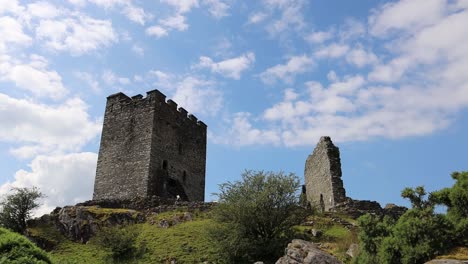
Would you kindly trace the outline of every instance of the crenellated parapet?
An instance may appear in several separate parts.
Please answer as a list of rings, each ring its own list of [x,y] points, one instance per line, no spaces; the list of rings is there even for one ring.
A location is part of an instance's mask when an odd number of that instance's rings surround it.
[[[198,120],[193,114],[189,113],[185,108],[179,107],[177,103],[171,99],[166,100],[166,95],[165,95],[156,89],[146,93],[146,97],[140,94],[130,97],[125,94],[121,92],[113,94],[107,97],[107,104],[106,109],[110,111],[117,111],[128,110],[129,108],[142,107],[158,107],[162,109],[161,113],[162,112],[167,112],[172,113],[187,121],[191,122],[203,128],[207,128],[206,124]]]

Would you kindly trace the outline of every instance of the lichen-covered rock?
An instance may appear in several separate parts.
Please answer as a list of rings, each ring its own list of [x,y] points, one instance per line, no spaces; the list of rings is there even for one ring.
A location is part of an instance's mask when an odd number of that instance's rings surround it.
[[[281,257],[275,264],[341,264],[343,263],[333,256],[319,249],[317,245],[311,242],[306,241],[298,239],[294,239],[291,243],[290,242],[285,250],[285,256]]]
[[[53,223],[61,233],[72,240],[84,243],[88,241],[101,227],[120,225],[133,224],[145,222],[145,215],[135,210],[127,209],[116,209],[102,208],[94,206],[87,207],[85,206],[66,206],[66,207],[54,210],[52,214]]]

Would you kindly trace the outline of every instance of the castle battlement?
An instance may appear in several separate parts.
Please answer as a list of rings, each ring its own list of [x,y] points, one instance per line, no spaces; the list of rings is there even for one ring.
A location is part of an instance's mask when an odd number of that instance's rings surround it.
[[[193,201],[204,201],[206,149],[207,126],[171,99],[166,101],[166,96],[158,90],[147,91],[146,97],[140,94],[130,97],[121,92],[108,96],[107,100],[97,168],[93,199],[130,199],[137,196],[146,197],[154,195],[163,197],[174,198],[179,195],[182,199]]]
[[[176,114],[180,117],[186,119],[194,124],[203,128],[207,128],[206,124],[198,120],[199,119],[185,109],[180,106],[179,108],[177,103],[171,99],[166,100],[166,96],[158,90],[157,89],[150,91],[148,91],[146,97],[140,94],[130,97],[125,94],[120,92],[107,96],[107,107],[115,111],[126,109],[129,107],[148,107],[148,105],[154,104],[154,105],[158,104],[161,108],[165,108]]]

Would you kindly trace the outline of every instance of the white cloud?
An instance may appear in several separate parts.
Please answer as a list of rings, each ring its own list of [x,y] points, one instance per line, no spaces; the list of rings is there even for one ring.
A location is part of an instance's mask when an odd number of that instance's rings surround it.
[[[42,1],[37,2],[31,3],[27,5],[27,12],[31,15],[35,17],[42,18],[53,18],[59,16],[62,12],[56,7],[48,2]]]
[[[208,8],[209,13],[214,17],[216,18],[220,18],[230,15],[228,14],[228,10],[230,7],[228,4],[221,0],[203,0],[203,4],[207,6]]]
[[[5,61],[5,70],[0,71],[0,80],[14,82],[17,88],[25,90],[30,92],[34,95],[40,97],[49,97],[55,99],[60,99],[67,94],[67,91],[63,85],[61,76],[55,71],[48,69],[48,61],[43,57],[36,55],[31,55],[29,63],[23,63],[16,61]]]
[[[204,56],[200,57],[200,63],[194,67],[203,68],[209,68],[212,72],[221,74],[226,77],[238,80],[241,76],[241,73],[251,67],[255,61],[255,53],[249,52],[237,57],[225,60],[219,62],[215,62],[210,58]]]
[[[265,20],[268,16],[269,15],[263,12],[257,12],[253,13],[249,16],[247,24],[256,24],[261,22]]]
[[[134,44],[133,44],[131,49],[133,53],[134,52],[136,54],[140,56],[143,56],[144,54],[144,50],[140,45]]]
[[[315,52],[314,55],[318,58],[336,58],[344,56],[348,51],[349,50],[349,46],[345,44],[333,43],[328,45],[324,46]]]
[[[165,3],[172,6],[176,9],[178,13],[185,13],[190,11],[191,9],[199,6],[199,4],[198,0],[159,0],[163,3]]]
[[[370,33],[376,36],[384,37],[393,31],[404,31],[408,30],[410,31],[419,30],[424,27],[438,22],[444,15],[446,11],[446,5],[447,1],[443,0],[403,0],[401,1],[388,3],[375,10],[373,15],[369,17]]]
[[[145,13],[144,9],[140,7],[138,7],[131,5],[127,5],[123,8],[122,12],[128,19],[134,22],[139,24],[144,25],[147,20],[151,17],[149,14]]]
[[[91,74],[87,72],[76,71],[74,74],[77,78],[83,81],[95,92],[100,92],[101,90],[99,83],[95,77]]]
[[[310,71],[314,63],[312,59],[304,54],[300,56],[294,56],[290,58],[286,64],[279,64],[268,69],[260,74],[261,79],[265,83],[271,84],[277,81],[277,80],[281,80],[287,83],[291,83],[296,75],[305,72]]]
[[[110,46],[113,43],[118,41],[118,38],[113,29],[111,21],[94,19],[86,16],[80,16],[77,18],[72,18],[72,17],[56,20],[45,19],[47,20],[41,20],[36,30],[36,36],[38,40],[43,41],[45,46],[53,50],[60,51],[67,51],[74,55],[81,55],[97,49]]]
[[[188,24],[186,24],[185,19],[186,19],[185,16],[178,14],[175,15],[164,19],[160,19],[159,22],[162,25],[170,29],[175,29],[181,31],[183,31],[187,29],[188,28]]]
[[[306,40],[311,43],[322,43],[332,38],[333,37],[333,33],[330,31],[317,31],[311,33],[305,37]]]
[[[146,34],[152,36],[156,36],[154,37],[160,38],[168,35],[168,31],[162,27],[160,26],[152,26],[148,28],[145,31]]]
[[[5,17],[0,17],[0,54],[12,48],[12,45],[26,46],[32,44],[32,38],[24,33],[22,25],[14,18],[7,16],[3,16]],[[1,7],[1,2],[0,5]]]
[[[186,77],[176,84],[176,88],[172,99],[188,111],[192,113],[199,113],[207,115],[215,115],[221,109],[223,102],[223,97],[221,91],[214,88],[214,82],[191,76]]]
[[[378,58],[377,57],[373,52],[364,50],[364,49],[360,47],[358,48],[353,49],[346,54],[346,61],[351,64],[353,64],[358,67],[362,67],[368,65],[373,65],[377,63],[378,62]]]
[[[0,0],[0,15],[5,13],[18,14],[24,11],[24,6],[23,8],[20,4],[19,6],[18,0]]]
[[[43,199],[43,203],[34,214],[38,216],[51,212],[55,207],[60,206],[70,205],[92,199],[93,185],[97,159],[97,154],[88,152],[82,152],[63,155],[43,156],[38,156],[34,158],[29,166],[31,170],[20,170],[15,173],[14,181],[5,183],[0,188],[0,194],[4,195],[9,192],[12,187],[38,187],[47,197]]]
[[[272,20],[267,26],[267,30],[271,35],[275,35],[283,33],[292,30],[292,31],[301,30],[305,25],[303,12],[305,5],[305,1],[301,0],[264,0],[263,2],[265,6],[270,13],[279,12],[278,18]]]
[[[386,64],[380,64],[375,66],[368,76],[369,80],[379,82],[388,83],[392,83],[399,82],[403,76],[406,70],[410,67],[411,61],[406,58],[397,58]]]
[[[218,135],[214,134],[210,134],[210,139],[219,144],[228,144],[233,146],[238,147],[249,145],[278,145],[281,141],[280,136],[276,130],[261,129],[255,128],[250,121],[251,117],[251,113],[242,112],[238,112],[233,115],[228,121],[225,129],[222,134]]]
[[[16,153],[23,157],[30,157],[37,154],[36,152],[45,153],[53,152],[58,153],[65,151],[73,151],[78,149],[96,137],[101,128],[101,123],[97,121],[91,120],[87,112],[87,106],[81,99],[77,98],[70,99],[59,105],[46,105],[23,99],[16,99],[4,94],[0,94],[0,122],[2,126],[0,130],[0,141],[13,143],[20,148]]]
[[[116,84],[121,85],[127,85],[131,83],[130,79],[128,78],[119,76],[110,70],[105,70],[101,76],[102,79],[107,85],[112,86]]]

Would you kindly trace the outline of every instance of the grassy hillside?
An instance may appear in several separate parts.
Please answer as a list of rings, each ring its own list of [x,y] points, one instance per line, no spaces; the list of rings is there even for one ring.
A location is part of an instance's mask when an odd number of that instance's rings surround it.
[[[216,243],[209,238],[209,229],[217,225],[211,218],[209,212],[195,212],[190,214],[190,220],[184,219],[184,207],[179,210],[156,214],[148,218],[146,223],[130,225],[125,227],[137,236],[136,243],[142,253],[123,263],[170,263],[171,260],[175,260],[179,263],[224,263],[223,253],[219,251]],[[100,246],[97,239],[93,238],[85,244],[70,241],[59,233],[54,227],[41,225],[29,230],[32,235],[56,245],[49,253],[54,263],[111,263],[110,251]],[[325,216],[311,216],[307,221],[314,222],[313,226],[296,226],[297,237],[321,243],[323,249],[337,256],[344,261],[348,260],[345,253],[351,243],[357,243],[356,231],[347,229],[341,224],[333,221],[331,215]],[[314,237],[311,233],[311,229],[318,229],[323,233],[320,237]],[[123,209],[101,209],[93,208],[93,210],[102,210],[102,213],[110,213],[114,210],[118,211]],[[159,223],[164,219],[171,225],[166,228],[160,227]]]
[[[216,223],[211,217],[209,212],[193,212],[186,218],[186,207],[180,209],[150,216],[145,223],[129,225],[125,227],[136,236],[136,243],[139,253],[131,259],[124,259],[120,263],[170,263],[173,259],[179,263],[225,263],[225,258],[215,242],[210,239],[209,235],[210,229],[216,227]],[[296,237],[318,243],[320,248],[336,256],[345,263],[351,263],[351,258],[345,253],[351,244],[358,243],[356,221],[344,215],[338,214],[310,215],[304,225],[295,226]],[[28,230],[31,235],[55,247],[48,253],[53,263],[67,264],[90,263],[94,264],[105,263],[116,263],[112,260],[110,251],[100,245],[97,238],[93,238],[85,244],[71,241],[63,236],[52,226],[39,225]],[[467,248],[458,248],[443,257],[466,259],[468,254]],[[114,212],[121,212],[126,209],[114,209],[92,208],[105,219],[105,215]],[[160,226],[161,220],[166,220],[169,226],[165,228]],[[313,229],[320,230],[320,235],[313,236]]]

